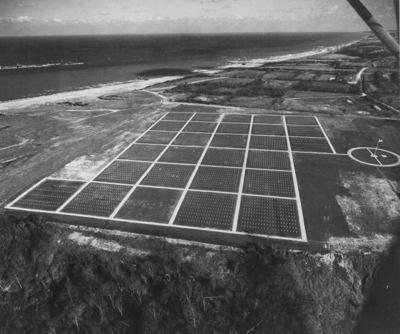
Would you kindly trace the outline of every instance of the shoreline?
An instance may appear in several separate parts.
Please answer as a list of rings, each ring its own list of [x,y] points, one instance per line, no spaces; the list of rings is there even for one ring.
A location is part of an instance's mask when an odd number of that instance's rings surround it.
[[[124,92],[131,89],[137,90],[146,88],[146,87],[172,80],[181,79],[188,75],[182,75],[180,76],[164,76],[146,79],[140,79],[122,82],[114,82],[106,84],[100,84],[89,88],[87,87],[70,91],[55,93],[4,101],[0,101],[0,110],[6,110],[10,108],[23,108],[40,104],[57,102],[63,99],[73,99],[85,97],[92,97],[95,95],[100,95]],[[223,72],[226,70],[234,68],[242,69],[249,68],[253,69],[273,63],[283,62],[305,58],[317,55],[331,54],[339,51],[344,48],[355,44],[365,39],[365,33],[363,37],[354,41],[336,46],[332,46],[293,54],[288,54],[280,56],[274,56],[263,59],[254,59],[247,61],[228,61],[227,65],[218,66],[208,70],[196,68],[191,71],[192,74],[211,75]],[[28,68],[45,67],[47,66],[31,66]],[[132,84],[137,84],[132,89],[131,86]],[[21,67],[24,69],[29,67]]]
[[[364,36],[360,39],[358,39],[348,43],[335,46],[327,47],[320,49],[316,49],[309,51],[305,51],[300,53],[290,54],[279,56],[274,56],[264,59],[255,59],[248,61],[231,61],[229,65],[225,65],[217,68],[225,69],[232,68],[254,68],[264,66],[268,64],[300,59],[310,57],[317,55],[322,55],[334,53],[339,51],[346,47],[349,47],[358,43],[364,40],[367,36]]]
[[[125,92],[131,90],[138,90],[146,88],[146,87],[172,80],[176,80],[182,78],[182,76],[168,76],[164,77],[144,80],[137,80],[129,82],[106,85],[99,87],[85,89],[40,96],[0,102],[0,110],[8,110],[12,108],[24,108],[47,103],[53,103],[68,99],[91,98],[107,94],[112,94]]]
[[[77,66],[86,65],[86,63],[80,62],[76,63],[70,62],[66,63],[52,63],[40,65],[19,65],[11,66],[3,65],[5,66],[0,66],[0,70],[15,70],[20,69],[20,70],[24,69],[39,68],[60,67],[69,66]]]

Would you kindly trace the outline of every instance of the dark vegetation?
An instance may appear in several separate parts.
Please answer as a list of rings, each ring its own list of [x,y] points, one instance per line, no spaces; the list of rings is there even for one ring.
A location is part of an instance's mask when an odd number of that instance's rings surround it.
[[[214,268],[216,272],[227,272],[222,275],[203,270],[178,256],[176,252],[166,246],[161,255],[152,255],[144,257],[136,257],[122,253],[103,252],[86,247],[78,247],[67,239],[61,238],[58,231],[35,216],[31,216],[22,219],[14,217],[1,217],[0,252],[0,333],[213,333],[307,333],[307,317],[312,311],[310,299],[293,289],[293,280],[279,270],[287,256],[286,252],[258,246],[251,247],[239,255],[230,254],[224,266]]]
[[[347,255],[330,253],[323,257],[300,252],[295,253],[251,243],[243,250],[216,250],[194,245],[170,244],[158,238],[138,238],[108,234],[101,231],[74,232],[88,238],[111,241],[138,250],[147,249],[145,255],[129,253],[125,248],[117,252],[105,251],[88,246],[79,246],[69,238],[73,230],[45,222],[35,216],[21,218],[0,216],[0,333],[14,334],[93,333],[157,333],[286,334],[352,333],[374,279],[380,254],[357,252]]]
[[[391,52],[385,48],[384,48],[379,44],[374,48],[368,48],[370,49],[364,48],[355,48],[357,47],[350,48],[346,48],[340,51],[341,54],[363,58],[364,59],[373,60],[379,57],[388,57],[392,56]],[[377,48],[381,48],[378,51]]]
[[[399,72],[387,73],[384,71],[378,69],[371,73],[367,76],[364,84],[364,88],[367,93],[376,98],[378,98],[382,95],[399,95]]]
[[[56,104],[60,105],[75,106],[84,107],[82,106],[86,106],[89,104],[87,103],[78,101],[74,102],[68,101],[64,101],[66,102],[60,102]]]
[[[279,84],[279,81],[264,81],[261,77],[246,83],[238,83],[234,81],[226,80],[210,81],[194,84],[181,84],[171,89],[167,90],[168,93],[186,93],[188,102],[192,101],[197,96],[204,96],[221,97],[225,103],[229,104],[229,100],[238,97],[266,97],[279,98],[284,96],[289,90],[308,91],[322,92],[341,93],[358,94],[359,90],[358,86],[339,82],[319,82],[311,80],[293,81],[283,81],[288,84]]]
[[[380,269],[370,293],[370,297],[364,307],[359,320],[352,334],[381,333],[396,334],[400,332],[400,319],[399,315],[400,305],[400,285],[397,283],[400,275],[400,239],[398,238],[392,245],[388,255],[380,264]],[[398,229],[397,235],[399,235],[400,229]]]
[[[123,100],[124,98],[122,96],[118,95],[105,95],[97,97],[102,100]]]
[[[278,97],[282,96],[286,93],[286,89],[279,87],[266,87],[262,84],[265,83],[260,78],[244,84],[239,84],[235,82],[225,81],[210,81],[194,84],[192,85],[184,83],[166,91],[168,92],[177,93],[192,93],[198,95],[218,95],[234,97],[241,96],[251,97],[268,95],[269,96]]]
[[[355,94],[359,93],[359,89],[357,85],[353,85],[351,86],[343,83],[331,82],[315,82],[311,80],[304,80],[306,81],[301,81],[296,85],[292,88],[293,90],[306,91],[324,92],[337,93],[342,93]]]

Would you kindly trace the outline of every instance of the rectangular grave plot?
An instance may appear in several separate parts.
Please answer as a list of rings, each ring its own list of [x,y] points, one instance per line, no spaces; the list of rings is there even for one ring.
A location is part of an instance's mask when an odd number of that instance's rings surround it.
[[[243,115],[231,114],[227,114],[223,117],[222,122],[245,123],[250,123],[251,121],[251,115]]]
[[[187,121],[192,117],[193,113],[175,112],[171,112],[162,118],[163,122],[165,120],[171,121],[169,120],[183,121]]]
[[[249,130],[249,124],[245,124],[227,123],[221,123],[219,127],[218,128],[217,133],[229,133],[244,134],[248,134]]]
[[[130,220],[168,224],[169,221],[182,194],[182,191],[178,190],[153,188],[141,187],[137,187],[129,197],[116,215],[116,218]]]
[[[333,153],[328,143],[325,138],[309,138],[295,137],[291,137],[290,139],[291,147],[292,151],[313,152],[318,152]]]
[[[217,147],[221,147],[240,148],[246,148],[247,140],[247,135],[231,135],[219,134],[215,134],[211,143],[210,146]]]
[[[144,162],[126,161],[119,161],[115,161],[100,174],[94,181],[99,181],[115,183],[134,184],[136,183],[149,167],[151,163]]]
[[[254,136],[251,136],[250,144],[250,148],[256,149],[273,150],[282,150],[287,151],[288,149],[286,137],[264,136],[258,136],[252,135]]]
[[[208,190],[228,192],[238,192],[242,169],[230,168],[211,167],[201,166],[198,170],[195,176],[191,185],[191,189]]]
[[[289,158],[289,154],[285,152],[267,151],[260,151],[250,150],[248,155],[247,166],[249,168],[273,169],[286,170],[291,170],[291,167]]]
[[[216,193],[196,192],[189,191],[184,199],[173,225],[178,225],[223,230],[231,230],[233,222],[236,204],[237,195],[223,194]]]
[[[192,121],[207,121],[214,122],[218,121],[221,116],[221,114],[216,114],[218,113],[213,114],[205,113],[198,113],[193,117]]]
[[[109,217],[129,191],[131,188],[130,186],[92,183],[90,183],[87,187],[80,192],[71,202],[66,205],[62,212],[86,215],[94,216]]]
[[[15,203],[14,203],[13,207],[25,208],[30,209],[50,211],[55,211],[71,197],[85,182],[78,182],[54,180],[45,180],[39,185],[33,189]]]
[[[174,138],[177,133],[178,132],[165,132],[153,131],[149,131],[143,135],[137,142],[138,143],[142,143],[161,144],[167,144]]]
[[[285,136],[285,130],[283,126],[281,125],[275,125],[257,124],[253,124],[252,134],[261,135],[270,135]]]
[[[211,134],[207,133],[181,133],[175,140],[172,144],[172,145],[193,146],[203,146],[203,147],[207,145],[209,140],[211,136]]]
[[[169,121],[160,121],[151,128],[151,130],[173,131],[178,131],[186,124],[185,122]]]
[[[227,149],[219,149],[209,148],[206,153],[201,163],[202,165],[227,166],[238,167],[242,167],[244,159],[245,154],[245,150]]]
[[[159,155],[166,147],[167,146],[157,145],[146,145],[134,144],[118,158],[121,159],[131,160],[148,161],[154,161]]]
[[[314,117],[296,116],[286,116],[286,121],[288,125],[292,124],[297,125],[318,125],[318,123]]]
[[[298,216],[296,200],[247,196],[243,196],[242,198],[237,229],[237,231],[254,234],[261,234],[273,236],[297,238],[301,238],[301,233]]]
[[[254,118],[253,122],[255,123],[266,124],[282,124],[282,118],[281,116],[271,115],[255,115]]]
[[[246,170],[243,193],[266,195],[270,196],[287,197],[295,197],[294,187],[293,180],[291,172],[278,171],[262,170],[250,170]]]
[[[305,126],[288,126],[288,130],[289,136],[311,137],[324,137],[323,133],[319,127]]]
[[[146,176],[141,183],[141,185],[145,185],[165,187],[180,188],[184,188],[189,180],[194,170],[195,166],[184,165],[166,164],[155,164],[153,168],[149,172]]]
[[[160,157],[159,162],[181,163],[192,164],[197,164],[203,152],[204,148],[198,147],[188,147],[176,146],[172,146],[167,149],[167,151]]]
[[[196,122],[194,122],[190,121],[187,125],[183,130],[183,132],[195,132],[212,133],[214,130],[217,124],[217,123]]]

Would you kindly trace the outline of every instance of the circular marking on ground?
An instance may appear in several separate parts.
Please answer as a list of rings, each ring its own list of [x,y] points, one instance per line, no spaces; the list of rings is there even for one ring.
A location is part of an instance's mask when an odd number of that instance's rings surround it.
[[[368,147],[357,147],[349,150],[348,153],[349,157],[358,162],[368,165],[378,167],[392,167],[400,165],[400,156],[393,152],[378,148],[379,149]]]

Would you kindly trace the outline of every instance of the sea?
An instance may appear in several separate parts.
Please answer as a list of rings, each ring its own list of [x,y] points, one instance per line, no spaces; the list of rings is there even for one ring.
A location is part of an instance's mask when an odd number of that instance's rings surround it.
[[[210,71],[215,69],[238,65],[251,67],[257,64],[280,61],[333,51],[342,46],[357,41],[363,37],[363,33],[294,33],[211,34],[143,35],[110,35],[19,37],[0,37],[0,101],[5,101],[77,90],[164,76],[188,75],[194,72]]]

